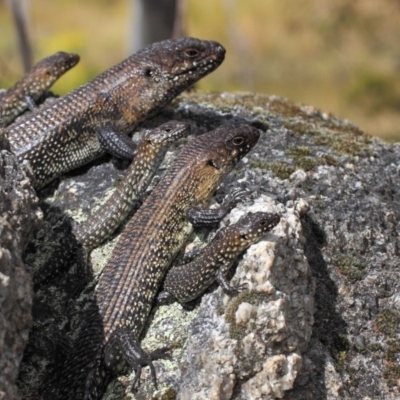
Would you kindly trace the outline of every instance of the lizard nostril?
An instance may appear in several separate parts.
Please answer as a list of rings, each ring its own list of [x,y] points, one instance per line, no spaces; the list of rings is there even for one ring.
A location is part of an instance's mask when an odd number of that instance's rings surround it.
[[[150,68],[146,68],[144,71],[144,76],[149,77],[153,76],[152,75],[152,70]]]

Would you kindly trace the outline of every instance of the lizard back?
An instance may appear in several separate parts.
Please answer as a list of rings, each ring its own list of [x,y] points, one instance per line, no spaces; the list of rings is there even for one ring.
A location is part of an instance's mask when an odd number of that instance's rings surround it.
[[[211,195],[207,189],[215,188],[219,178],[214,167],[207,165],[199,165],[204,161],[197,155],[203,149],[194,147],[193,143],[181,156],[146,201],[126,227],[113,253],[110,261],[103,272],[103,276],[98,288],[96,297],[99,311],[103,318],[106,341],[116,327],[123,320],[133,328],[136,335],[140,333],[153,299],[153,295],[157,290],[160,281],[164,275],[167,267],[176,255],[181,245],[192,232],[192,225],[186,221],[186,215],[188,208],[199,200],[208,201]],[[121,294],[116,298],[115,293]]]
[[[224,59],[225,50],[218,43],[191,38],[168,40],[150,45],[118,64],[54,103],[34,112],[20,123],[16,123],[8,127],[6,132],[10,141],[11,149],[18,157],[20,161],[27,160],[31,163],[36,180],[35,187],[41,188],[61,174],[85,164],[106,153],[99,141],[98,133],[103,130],[110,130],[124,136],[131,132],[139,122],[158,111],[177,95],[201,78],[217,68]]]
[[[183,150],[178,158],[124,229],[100,278],[95,294],[95,299],[84,318],[86,324],[74,345],[73,351],[68,357],[59,378],[55,378],[56,392],[50,389],[48,398],[68,399],[73,398],[98,399],[105,388],[110,376],[109,368],[116,367],[105,360],[105,348],[112,345],[112,336],[120,328],[128,328],[130,335],[138,340],[145,324],[160,283],[177,253],[189,236],[193,228],[188,219],[188,212],[192,207],[207,206],[212,195],[218,185],[234,166],[255,144],[259,137],[259,130],[247,125],[223,126],[193,139]],[[111,358],[111,362],[118,360],[117,356]],[[69,382],[74,382],[74,386],[70,387]]]

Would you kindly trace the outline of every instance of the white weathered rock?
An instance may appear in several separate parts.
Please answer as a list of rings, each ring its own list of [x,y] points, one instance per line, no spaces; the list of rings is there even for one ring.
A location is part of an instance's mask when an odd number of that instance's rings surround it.
[[[230,399],[236,384],[244,379],[245,383],[236,387],[236,396],[245,399],[268,399],[281,398],[286,390],[291,389],[301,367],[302,359],[300,354],[305,350],[309,341],[313,322],[314,302],[314,287],[309,268],[303,249],[304,239],[302,235],[298,210],[307,210],[307,203],[302,199],[294,202],[293,207],[285,209],[280,205],[276,205],[272,199],[263,195],[255,200],[253,205],[247,207],[240,205],[227,216],[225,222],[234,223],[246,212],[253,211],[282,212],[282,218],[278,226],[261,241],[250,248],[240,262],[233,280],[241,283],[247,283],[249,290],[244,291],[235,298],[230,298],[222,292],[221,288],[210,294],[204,295],[198,314],[192,322],[192,331],[188,339],[182,362],[182,379],[177,398],[181,400],[200,399]],[[221,309],[221,315],[215,314],[215,309]]]

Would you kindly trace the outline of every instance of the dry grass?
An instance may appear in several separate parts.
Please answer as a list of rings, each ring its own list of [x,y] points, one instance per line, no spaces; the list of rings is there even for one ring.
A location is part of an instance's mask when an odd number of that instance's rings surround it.
[[[400,140],[400,66],[398,52],[400,37],[400,2],[393,0],[358,0],[350,2],[346,0],[296,0],[252,0],[188,0],[187,31],[193,36],[218,40],[225,45],[228,51],[226,61],[216,72],[202,81],[199,88],[209,90],[246,90],[281,95],[302,103],[308,103],[347,119],[352,120],[369,133],[394,140]],[[41,0],[31,1],[32,29],[36,60],[58,50],[72,51],[81,54],[82,62],[56,85],[55,90],[64,93],[89,79],[104,69],[118,62],[127,55],[128,1],[70,0]],[[21,74],[12,25],[4,0],[0,0],[0,24],[3,33],[0,38],[0,86],[10,86]]]

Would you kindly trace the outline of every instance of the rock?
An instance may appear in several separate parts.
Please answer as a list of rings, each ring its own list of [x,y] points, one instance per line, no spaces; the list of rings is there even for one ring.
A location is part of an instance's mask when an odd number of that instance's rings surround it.
[[[173,118],[190,120],[195,135],[232,122],[250,123],[262,130],[259,143],[221,185],[213,203],[219,203],[233,188],[250,188],[253,194],[236,207],[224,220],[222,225],[231,223],[248,210],[274,210],[282,213],[282,221],[265,239],[249,249],[232,269],[232,281],[247,282],[248,289],[235,298],[229,298],[215,285],[188,311],[178,304],[155,307],[144,334],[142,346],[150,351],[166,345],[173,348],[172,359],[155,362],[160,387],[155,393],[147,367],[143,370],[140,389],[133,395],[129,390],[133,376],[130,368],[110,384],[104,399],[173,399],[348,399],[381,398],[392,400],[400,397],[399,301],[400,285],[399,255],[400,173],[400,146],[371,138],[354,125],[311,107],[301,106],[275,96],[224,93],[220,94],[191,94],[182,96],[144,126],[151,127]],[[118,237],[92,252],[91,282],[80,296],[82,259],[54,256],[62,249],[72,249],[69,226],[73,219],[82,220],[113,187],[113,182],[124,174],[107,157],[90,166],[75,171],[41,191],[40,197],[45,213],[44,223],[26,253],[25,260],[36,272],[50,269],[49,279],[38,284],[33,307],[34,324],[20,372],[19,384],[23,398],[32,398],[58,361],[53,338],[63,336],[74,338],[82,309]],[[192,237],[194,247],[202,244],[214,231],[203,230]],[[183,143],[168,154],[164,167],[168,167]],[[64,272],[52,277],[51,267],[65,263]]]
[[[32,299],[33,295],[31,281],[31,274],[22,261],[22,254],[32,236],[33,231],[37,229],[42,216],[38,204],[38,200],[27,175],[24,166],[20,166],[13,155],[4,150],[0,154],[0,371],[0,399],[14,400],[19,398],[15,384],[24,349],[28,340],[28,336],[32,321],[31,313]]]
[[[280,224],[263,240],[249,249],[238,266],[234,279],[247,284],[248,290],[231,299],[219,289],[210,294],[204,296],[198,310],[198,315],[192,320],[192,330],[186,340],[186,347],[182,359],[180,387],[177,398],[182,400],[231,398],[235,388],[235,396],[245,399],[262,398],[269,399],[282,398],[285,391],[291,389],[302,364],[300,353],[306,349],[312,332],[314,305],[313,299],[314,289],[309,267],[304,253],[300,219],[295,207],[286,209],[276,204],[267,196],[261,194],[251,206],[240,205],[225,218],[231,223],[235,223],[244,212],[253,211],[279,212],[283,214]],[[221,310],[220,314],[214,311]]]

